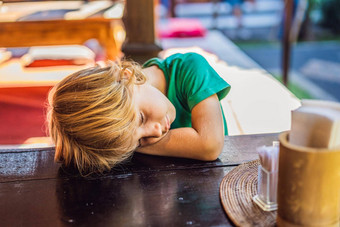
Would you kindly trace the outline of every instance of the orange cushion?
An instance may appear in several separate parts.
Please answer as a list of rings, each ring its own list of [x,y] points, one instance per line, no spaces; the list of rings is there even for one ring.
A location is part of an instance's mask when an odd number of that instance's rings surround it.
[[[28,53],[21,57],[22,64],[26,67],[41,67],[52,66],[75,65],[84,65],[95,61],[95,53],[90,49],[85,46],[77,45],[68,45],[64,46],[55,46],[35,47],[31,47]]]

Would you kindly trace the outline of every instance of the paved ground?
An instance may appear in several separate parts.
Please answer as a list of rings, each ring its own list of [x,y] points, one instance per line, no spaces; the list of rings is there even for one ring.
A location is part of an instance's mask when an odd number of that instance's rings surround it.
[[[296,80],[300,81],[300,85],[309,91],[317,98],[323,99],[340,101],[340,42],[309,42],[294,45],[292,49],[291,70],[290,76],[292,80]],[[280,75],[281,71],[281,49],[279,45],[275,46],[271,45],[260,45],[258,46],[253,46],[243,47],[242,50],[264,68],[272,74],[276,75]],[[322,91],[315,91],[317,86]],[[305,82],[301,82],[302,79]]]
[[[241,49],[257,63],[272,74],[280,75],[281,71],[281,48],[278,40],[283,9],[283,0],[255,0],[255,5],[247,4],[243,5],[242,27],[237,27],[237,19],[232,15],[231,6],[225,2],[221,4],[184,4],[177,6],[176,10],[179,17],[189,17],[198,18],[207,29],[216,28],[221,31],[231,40],[237,42],[251,40],[254,45],[242,45]],[[293,46],[292,51],[291,68],[290,79],[310,92],[315,98],[320,99],[340,101],[340,42],[312,42],[300,43]],[[213,12],[218,12],[218,18],[213,19]],[[257,41],[262,44],[256,44]]]

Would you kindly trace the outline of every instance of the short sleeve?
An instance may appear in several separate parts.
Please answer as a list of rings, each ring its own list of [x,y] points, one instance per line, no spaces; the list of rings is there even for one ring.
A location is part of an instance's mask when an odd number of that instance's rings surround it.
[[[181,84],[180,83],[182,93],[185,95],[190,111],[196,105],[200,102],[212,95],[217,93],[219,100],[223,99],[228,93],[230,89],[230,85],[217,74],[217,73],[210,65],[204,57],[198,54],[194,53],[190,53],[185,56],[182,61],[181,74],[182,78],[180,78]]]

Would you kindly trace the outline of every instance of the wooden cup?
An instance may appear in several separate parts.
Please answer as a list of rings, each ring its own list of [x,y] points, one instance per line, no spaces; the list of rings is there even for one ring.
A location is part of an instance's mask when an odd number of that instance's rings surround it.
[[[280,145],[278,187],[277,199],[278,205],[277,226],[324,226],[335,226],[339,227],[340,209],[340,149],[333,150],[325,149],[316,149],[292,145],[288,142],[289,132],[284,132],[279,135]]]

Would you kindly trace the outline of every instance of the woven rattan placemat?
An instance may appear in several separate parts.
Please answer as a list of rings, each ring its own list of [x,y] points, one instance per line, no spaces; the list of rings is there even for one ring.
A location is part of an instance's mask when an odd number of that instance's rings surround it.
[[[222,180],[220,187],[220,196],[223,207],[228,216],[231,220],[236,226],[262,226],[260,227],[269,226],[275,226],[276,220],[276,211],[268,212],[264,211],[259,207],[252,201],[252,197],[257,194],[257,174],[259,162],[260,161],[256,160],[238,166],[231,170]]]

